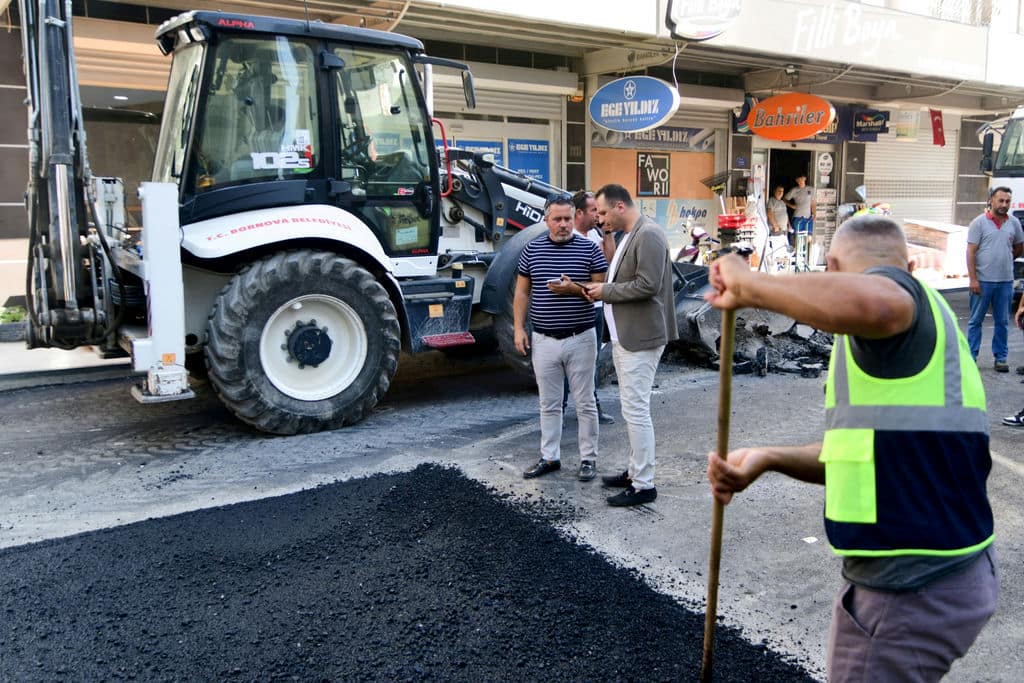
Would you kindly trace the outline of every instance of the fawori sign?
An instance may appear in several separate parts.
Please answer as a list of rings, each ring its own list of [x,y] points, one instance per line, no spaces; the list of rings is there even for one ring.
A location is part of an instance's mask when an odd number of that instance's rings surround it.
[[[641,197],[668,197],[670,193],[670,154],[649,153],[639,152],[637,156],[637,195]]]
[[[589,106],[589,113],[594,123],[610,130],[627,133],[638,132],[653,129],[667,122],[677,112],[680,102],[680,96],[675,87],[662,80],[645,76],[632,76],[615,80],[603,86],[592,97]]]
[[[742,0],[669,0],[667,8],[666,25],[673,37],[696,41],[707,40],[719,35],[731,26],[739,16],[743,4]]]
[[[836,117],[835,109],[828,101],[813,95],[801,93],[788,93],[774,96],[764,100],[752,107],[747,119],[748,125],[752,133],[770,139],[784,141],[793,141],[808,138],[827,128]]]

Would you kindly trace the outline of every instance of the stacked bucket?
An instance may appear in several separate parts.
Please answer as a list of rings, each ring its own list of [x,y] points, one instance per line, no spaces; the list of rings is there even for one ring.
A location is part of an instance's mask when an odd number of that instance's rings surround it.
[[[756,216],[748,216],[744,213],[723,213],[718,215],[718,237],[722,247],[727,247],[739,241],[751,241],[756,224]]]

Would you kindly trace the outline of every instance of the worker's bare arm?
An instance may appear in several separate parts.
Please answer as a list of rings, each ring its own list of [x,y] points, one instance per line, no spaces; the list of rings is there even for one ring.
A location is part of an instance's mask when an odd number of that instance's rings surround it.
[[[714,497],[724,504],[730,501],[734,493],[743,490],[766,472],[771,471],[779,472],[795,479],[811,483],[825,484],[824,466],[818,459],[821,449],[821,443],[802,446],[778,446],[738,449],[729,453],[727,459],[723,460],[714,452],[708,453],[708,463],[707,474]]]
[[[751,271],[748,264],[738,257],[731,256],[715,260],[710,269],[710,283],[715,289],[705,297],[709,302],[721,309],[760,308],[779,312],[824,331],[868,338],[885,338],[907,330],[913,322],[914,302],[910,294],[893,280],[880,275],[842,272],[808,273],[777,275]]]

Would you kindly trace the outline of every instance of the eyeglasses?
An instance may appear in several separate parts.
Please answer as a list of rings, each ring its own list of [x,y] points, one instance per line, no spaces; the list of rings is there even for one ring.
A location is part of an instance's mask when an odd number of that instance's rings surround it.
[[[553,194],[548,196],[544,204],[544,209],[545,213],[552,205],[558,204],[563,205],[568,205],[572,203],[572,200],[564,194]]]

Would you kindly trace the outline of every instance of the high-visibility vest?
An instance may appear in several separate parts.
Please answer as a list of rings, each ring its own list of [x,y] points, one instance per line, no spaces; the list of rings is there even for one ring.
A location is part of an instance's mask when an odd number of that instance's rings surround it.
[[[820,459],[825,465],[825,526],[832,549],[840,555],[869,556],[923,555],[952,556],[978,551],[993,541],[993,519],[986,492],[986,480],[991,467],[984,389],[975,361],[947,303],[932,289],[924,284],[936,330],[936,346],[925,368],[911,378],[881,379],[866,374],[856,363],[847,337],[835,335],[826,389],[826,428]]]

